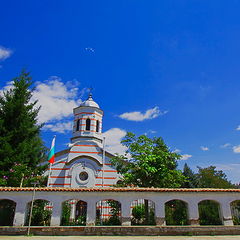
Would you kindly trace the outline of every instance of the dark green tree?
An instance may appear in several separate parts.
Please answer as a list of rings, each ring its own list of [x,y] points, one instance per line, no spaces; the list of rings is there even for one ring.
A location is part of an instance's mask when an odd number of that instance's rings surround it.
[[[185,188],[197,188],[198,186],[198,182],[197,175],[191,170],[189,166],[185,163],[184,166],[183,170],[183,174],[186,178],[186,180],[183,184],[182,187]]]
[[[19,186],[22,181],[23,186],[29,186],[30,182],[42,174],[45,166],[40,167],[39,164],[41,160],[45,158],[45,148],[40,136],[40,130],[42,126],[37,123],[37,118],[40,107],[36,107],[37,101],[32,101],[32,95],[33,91],[31,78],[27,72],[23,71],[20,75],[13,80],[13,85],[11,89],[4,92],[0,97],[0,186]]]
[[[138,136],[137,138],[135,134],[128,132],[124,139],[122,140],[122,144],[127,147],[126,155],[117,155],[111,160],[114,166],[115,165],[117,170],[122,176],[122,185],[125,186],[152,187],[180,187],[185,180],[185,178],[180,170],[177,170],[177,161],[182,156],[174,152],[171,152],[169,148],[160,137],[151,139],[144,135]],[[130,159],[127,157],[130,156]]]
[[[206,168],[204,168],[198,167],[198,172],[197,176],[198,186],[200,188],[235,188],[235,186],[229,181],[228,180],[226,174],[221,170],[216,170],[216,166],[210,166]]]

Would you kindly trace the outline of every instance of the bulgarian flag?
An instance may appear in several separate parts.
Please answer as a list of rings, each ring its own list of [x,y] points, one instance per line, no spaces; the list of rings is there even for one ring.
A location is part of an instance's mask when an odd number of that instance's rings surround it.
[[[48,162],[51,164],[53,164],[55,159],[55,140],[56,136],[53,137],[55,138],[53,138],[50,151],[48,155]]]

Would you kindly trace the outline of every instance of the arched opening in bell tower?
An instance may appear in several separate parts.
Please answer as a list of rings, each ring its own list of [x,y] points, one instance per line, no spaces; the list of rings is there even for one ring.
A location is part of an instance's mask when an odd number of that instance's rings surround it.
[[[89,118],[87,119],[86,120],[86,131],[90,131],[91,121]]]
[[[96,132],[99,132],[99,120],[97,120],[96,123]]]

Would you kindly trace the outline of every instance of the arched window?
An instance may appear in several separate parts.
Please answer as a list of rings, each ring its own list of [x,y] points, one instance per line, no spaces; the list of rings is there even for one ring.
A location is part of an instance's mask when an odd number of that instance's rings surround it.
[[[96,132],[99,132],[99,120],[97,120],[96,123]]]
[[[80,121],[78,118],[76,125],[76,131],[79,131]]]
[[[91,120],[88,118],[86,121],[86,130],[89,131],[90,131]]]

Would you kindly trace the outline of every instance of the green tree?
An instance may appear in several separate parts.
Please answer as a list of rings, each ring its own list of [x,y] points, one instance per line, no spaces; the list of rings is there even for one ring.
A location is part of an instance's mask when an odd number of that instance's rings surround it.
[[[39,166],[39,162],[45,157],[45,148],[40,136],[40,130],[42,126],[37,123],[37,116],[40,108],[36,106],[37,101],[32,101],[32,93],[33,91],[31,78],[27,72],[23,71],[20,75],[13,80],[13,87],[9,90],[4,92],[0,97],[0,177],[0,186],[19,186],[22,181],[23,186],[28,186],[32,180],[43,174],[42,173],[46,166]]]
[[[127,147],[127,152],[123,155],[117,155],[110,161],[115,165],[117,170],[122,176],[122,185],[127,186],[131,185],[141,187],[180,187],[185,180],[185,178],[180,170],[177,170],[177,160],[181,157],[178,153],[171,152],[169,148],[160,137],[151,139],[144,135],[138,136],[137,138],[135,134],[128,132],[124,139],[122,140],[122,144]],[[130,159],[127,157],[130,156]]]
[[[182,187],[185,188],[197,188],[198,186],[198,182],[197,175],[191,170],[189,166],[185,163],[184,166],[183,170],[183,174],[186,178],[186,180],[183,184]]]
[[[221,170],[216,170],[216,166],[210,166],[206,168],[204,168],[198,167],[198,172],[197,176],[198,186],[200,188],[235,188],[235,187],[231,182],[227,180],[227,177],[225,173]]]
[[[33,226],[50,226],[50,223],[52,211],[50,207],[49,209],[48,206],[50,206],[48,201],[39,199],[38,199],[34,201],[33,206],[31,222],[32,227]],[[25,225],[28,225],[29,224],[30,212],[30,206],[31,202],[30,201],[28,208],[28,212],[26,220]]]

